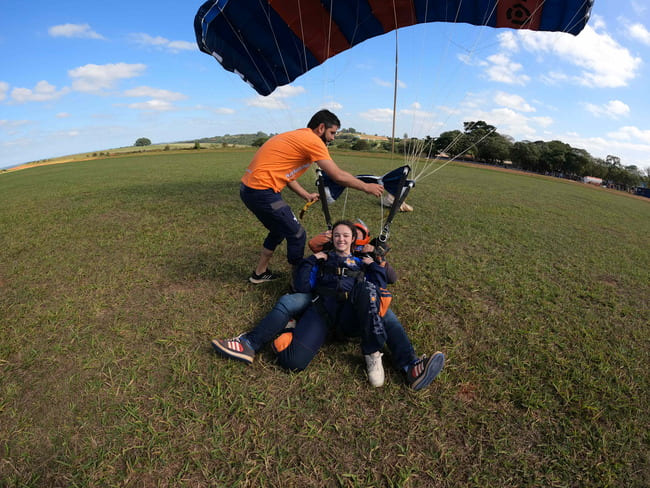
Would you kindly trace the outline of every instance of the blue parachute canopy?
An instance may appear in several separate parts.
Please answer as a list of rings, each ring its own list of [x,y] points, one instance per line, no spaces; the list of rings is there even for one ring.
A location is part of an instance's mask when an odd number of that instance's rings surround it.
[[[560,31],[577,35],[587,23],[594,0],[348,0],[336,2],[332,0],[209,0],[200,7],[195,17],[194,26],[198,46],[200,50],[215,57],[226,70],[236,73],[262,95],[268,95],[277,87],[287,84],[329,58],[366,40],[402,27],[431,22],[447,22],[544,31]]]

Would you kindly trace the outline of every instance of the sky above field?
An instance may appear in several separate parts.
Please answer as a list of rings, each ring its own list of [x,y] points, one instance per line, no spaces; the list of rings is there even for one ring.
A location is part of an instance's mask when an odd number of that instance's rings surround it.
[[[643,170],[650,167],[650,6],[643,0],[596,0],[588,25],[578,37],[559,33],[537,33],[442,23],[410,27],[365,42],[333,58],[267,97],[261,97],[236,75],[224,70],[215,59],[197,49],[192,22],[201,2],[158,0],[87,2],[68,0],[37,2],[0,0],[0,168],[52,157],[130,146],[143,136],[158,144],[229,134],[259,132],[274,133],[305,126],[313,112],[325,106],[337,113],[344,127],[375,135],[391,136],[396,49],[399,61],[395,135],[420,137],[463,128],[463,121],[484,120],[515,140],[559,140],[587,151],[594,157],[618,156],[623,165],[635,165]]]

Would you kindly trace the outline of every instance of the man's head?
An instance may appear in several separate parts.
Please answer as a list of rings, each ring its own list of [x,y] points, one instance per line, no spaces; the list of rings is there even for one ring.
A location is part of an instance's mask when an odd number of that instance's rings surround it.
[[[357,230],[357,237],[355,243],[355,251],[363,251],[364,246],[368,244],[370,240],[370,236],[368,227],[366,226],[364,222],[359,219],[353,223]]]
[[[336,115],[328,110],[324,109],[314,114],[310,120],[307,126],[311,130],[322,139],[325,144],[327,144],[333,140],[337,131],[340,127],[340,121]]]

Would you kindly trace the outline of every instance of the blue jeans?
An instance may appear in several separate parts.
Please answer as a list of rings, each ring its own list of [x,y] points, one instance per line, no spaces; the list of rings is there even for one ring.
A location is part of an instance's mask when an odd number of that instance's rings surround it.
[[[272,251],[286,238],[287,244],[287,261],[293,265],[298,264],[303,258],[306,241],[306,232],[287,203],[282,199],[281,194],[269,189],[262,190],[252,189],[241,183],[240,190],[240,197],[248,209],[253,213],[269,232],[263,243],[265,249]]]
[[[247,339],[251,347],[257,352],[267,343],[274,339],[285,327],[288,321],[292,318],[300,316],[307,308],[311,304],[312,296],[310,293],[295,293],[282,295],[273,308],[258,324],[254,329],[244,334],[244,338]]]
[[[248,332],[244,336],[256,352],[283,330],[289,320],[299,316],[306,311],[311,303],[312,295],[307,293],[284,294],[278,301],[273,308],[252,331]],[[297,370],[304,369],[314,357],[326,339],[327,333],[327,326],[318,312],[314,308],[312,317],[305,317],[304,324],[317,324],[316,327],[304,326],[296,329],[294,334],[295,342],[278,357],[280,363],[284,368]],[[382,318],[386,333],[386,344],[392,355],[395,365],[400,369],[404,369],[417,359],[414,349],[402,325],[390,308]]]

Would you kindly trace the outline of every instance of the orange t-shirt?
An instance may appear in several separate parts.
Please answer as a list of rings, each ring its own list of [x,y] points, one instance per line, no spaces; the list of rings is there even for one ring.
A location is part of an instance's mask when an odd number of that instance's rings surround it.
[[[310,128],[302,128],[274,136],[261,146],[254,156],[241,180],[246,186],[255,189],[272,189],[276,192],[280,192],[290,181],[294,181],[304,173],[315,161],[332,159],[324,142]]]

